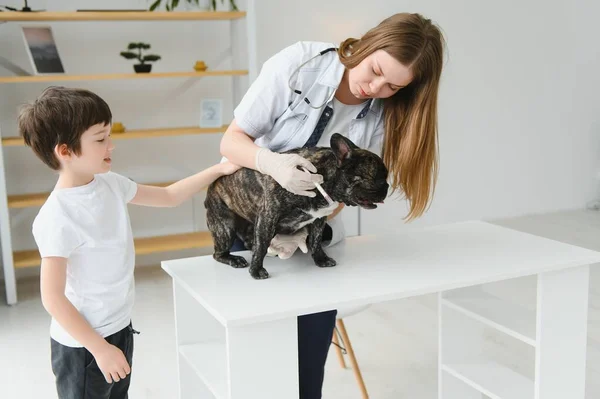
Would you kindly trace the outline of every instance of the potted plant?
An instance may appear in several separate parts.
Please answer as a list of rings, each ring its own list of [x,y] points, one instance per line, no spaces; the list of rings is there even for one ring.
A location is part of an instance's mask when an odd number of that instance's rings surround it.
[[[184,0],[187,4],[194,5],[199,8],[204,8],[215,11],[217,6],[217,0]],[[165,0],[165,7],[167,11],[173,11],[179,4],[181,0]],[[155,0],[152,4],[148,10],[153,11],[159,7],[163,2],[163,0]],[[231,11],[238,11],[238,8],[234,0],[229,0],[229,3]],[[221,4],[224,4],[224,0],[221,0]],[[202,7],[200,2],[204,3]]]
[[[146,62],[152,62],[160,60],[162,58],[158,55],[152,54],[147,54],[142,56],[142,50],[146,50],[150,49],[150,44],[139,42],[133,42],[128,44],[128,50],[138,50],[138,52],[128,51],[123,51],[119,54],[127,59],[135,59],[139,60],[140,64],[134,64],[134,69],[136,73],[149,73],[151,70],[152,64],[146,64]]]

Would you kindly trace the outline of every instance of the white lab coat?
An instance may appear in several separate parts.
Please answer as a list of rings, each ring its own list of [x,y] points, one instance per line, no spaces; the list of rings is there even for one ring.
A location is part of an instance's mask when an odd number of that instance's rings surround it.
[[[325,107],[313,109],[303,99],[308,98],[312,106],[319,106],[329,99],[326,105],[331,106],[331,97],[340,84],[345,68],[334,51],[318,56],[296,71],[301,64],[325,49],[336,46],[332,43],[314,42],[297,42],[274,55],[264,63],[257,79],[253,82],[234,112],[236,122],[244,132],[253,137],[257,145],[279,152],[302,147],[311,135]],[[339,132],[347,137],[360,147],[381,154],[383,139],[383,107],[380,100],[372,100],[368,113],[351,120],[348,132]],[[344,227],[340,216],[328,221],[333,233],[332,240],[328,245],[332,245],[342,240],[345,236]],[[294,89],[302,91],[301,95],[294,93]]]

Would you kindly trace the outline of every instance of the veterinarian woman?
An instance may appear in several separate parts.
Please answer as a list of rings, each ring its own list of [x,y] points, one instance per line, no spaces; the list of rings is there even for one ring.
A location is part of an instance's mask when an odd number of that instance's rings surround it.
[[[359,39],[349,38],[338,45],[316,42],[300,42],[283,49],[265,62],[259,75],[234,111],[234,119],[224,135],[221,144],[221,154],[234,163],[270,175],[284,188],[299,195],[317,195],[313,182],[322,177],[297,170],[297,166],[308,166],[309,170],[316,171],[312,165],[298,155],[285,155],[278,152],[305,146],[329,146],[330,137],[335,131],[345,135],[357,145],[382,155],[390,174],[389,180],[393,190],[400,189],[410,204],[407,220],[421,216],[431,200],[437,177],[437,108],[438,90],[443,63],[444,39],[438,27],[419,14],[400,13],[387,18]],[[325,362],[332,336],[337,310],[298,317],[300,398],[305,399],[321,398]],[[338,215],[343,203],[328,218],[328,226],[323,234],[327,246],[344,239],[344,230]],[[277,250],[292,245],[292,253],[306,237],[277,236],[270,245]]]

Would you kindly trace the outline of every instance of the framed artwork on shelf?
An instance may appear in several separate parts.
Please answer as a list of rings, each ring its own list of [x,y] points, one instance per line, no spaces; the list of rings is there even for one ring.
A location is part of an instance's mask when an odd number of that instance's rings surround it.
[[[222,103],[223,103],[221,99],[201,99],[201,111],[199,127],[204,128],[219,128],[223,125],[222,118]]]
[[[33,71],[36,75],[57,74],[64,74],[65,70],[56,45],[52,31],[51,26],[22,26],[22,31],[29,58],[31,62]]]

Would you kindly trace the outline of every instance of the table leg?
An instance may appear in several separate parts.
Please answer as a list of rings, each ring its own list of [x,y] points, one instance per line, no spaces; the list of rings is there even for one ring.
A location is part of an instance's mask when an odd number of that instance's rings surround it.
[[[560,271],[543,273],[538,276],[537,291],[537,346],[535,368],[535,399],[583,399],[585,395],[587,328],[589,281],[589,265]]]
[[[298,350],[297,317],[288,318],[270,322],[266,322],[236,327],[227,327],[226,333],[227,360],[229,384],[229,399],[266,398],[284,398],[289,399],[298,398],[299,393],[298,372]]]

